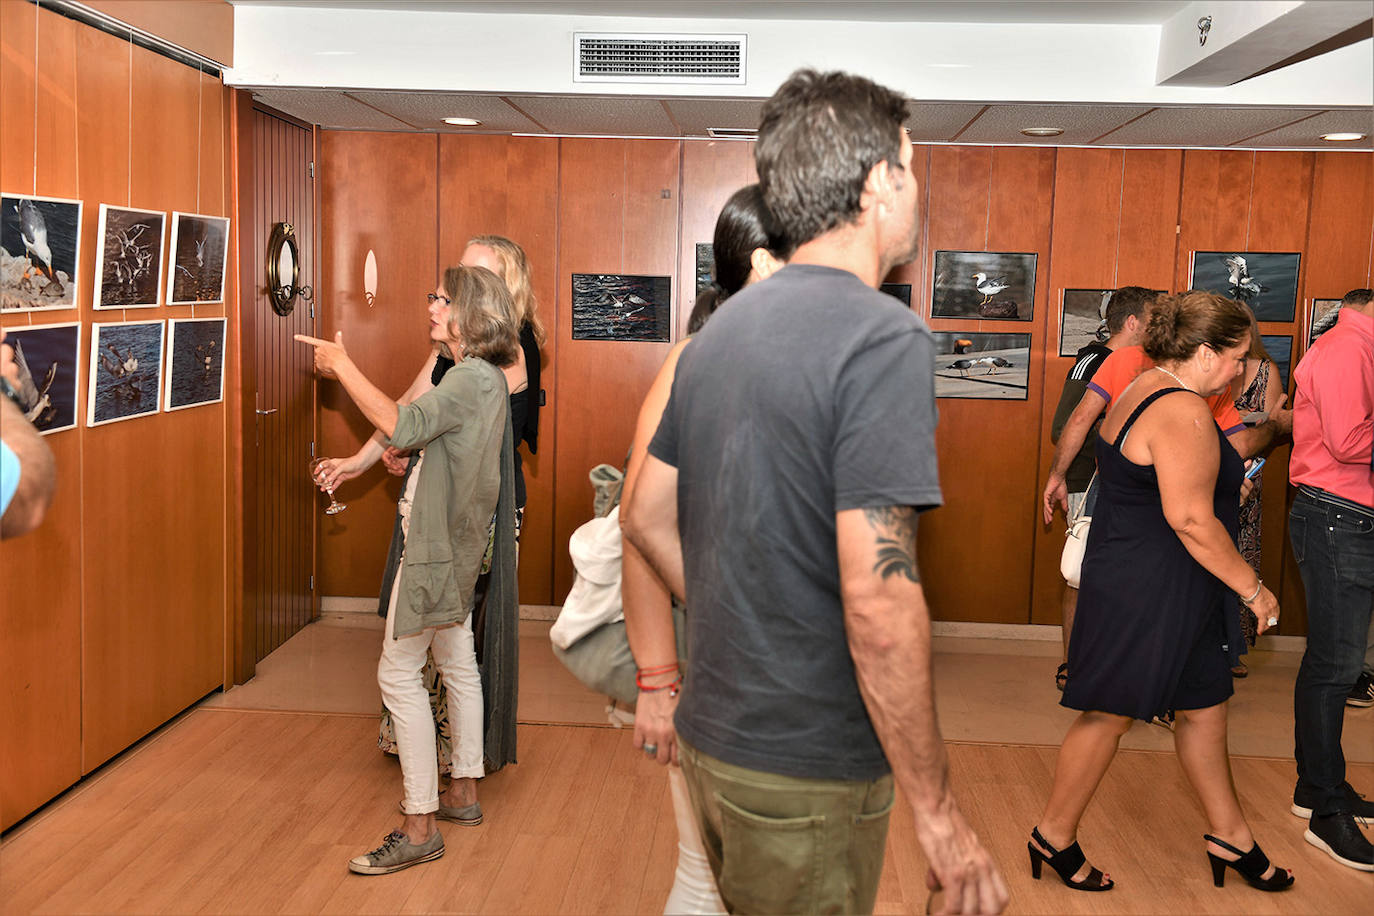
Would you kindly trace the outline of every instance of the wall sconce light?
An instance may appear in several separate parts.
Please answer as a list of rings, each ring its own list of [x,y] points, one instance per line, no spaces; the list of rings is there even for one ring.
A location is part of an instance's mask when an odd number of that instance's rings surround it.
[[[376,298],[378,281],[376,256],[373,250],[369,249],[366,254],[363,273],[364,298],[369,307],[373,306]]]

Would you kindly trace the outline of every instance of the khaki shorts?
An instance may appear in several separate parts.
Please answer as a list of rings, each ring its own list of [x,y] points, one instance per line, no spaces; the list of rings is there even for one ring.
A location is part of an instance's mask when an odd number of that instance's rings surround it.
[[[730,912],[756,914],[779,913],[871,913],[874,908],[884,857],[889,820],[895,797],[891,774],[872,781],[805,779],[772,774],[729,764],[694,749],[679,737],[680,756],[698,827],[722,898]]]
[[[1087,491],[1075,493],[1070,492],[1067,496],[1067,503],[1068,509],[1067,516],[1067,520],[1071,522],[1081,514],[1086,501]]]

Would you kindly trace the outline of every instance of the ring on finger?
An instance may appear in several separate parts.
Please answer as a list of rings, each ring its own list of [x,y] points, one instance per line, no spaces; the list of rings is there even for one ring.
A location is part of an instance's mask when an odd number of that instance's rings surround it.
[[[1270,616],[1267,621],[1267,626],[1272,627],[1277,626],[1279,622],[1277,616]]]
[[[655,744],[645,743],[642,749],[647,756],[656,756],[659,747]]]

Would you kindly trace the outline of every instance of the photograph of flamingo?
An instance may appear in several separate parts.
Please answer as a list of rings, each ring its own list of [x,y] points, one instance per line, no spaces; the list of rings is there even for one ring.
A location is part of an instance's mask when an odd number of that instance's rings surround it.
[[[71,308],[76,306],[82,202],[78,200],[11,194],[0,195],[0,311],[33,311]]]
[[[172,215],[167,305],[190,304],[223,301],[224,294],[229,225],[228,218],[173,211]]]
[[[586,340],[647,341],[665,342],[671,340],[671,278],[667,276],[648,276],[593,274],[572,274],[573,319],[572,338]]]
[[[100,323],[92,324],[92,332],[87,425],[92,426],[158,413],[160,405],[164,321]]]
[[[1192,258],[1189,288],[1209,291],[1242,302],[1251,308],[1259,321],[1293,321],[1295,317],[1299,275],[1300,253],[1212,251],[1194,251]]]
[[[77,407],[78,369],[81,329],[79,323],[70,323],[14,326],[7,328],[6,344],[12,347],[19,378],[15,388],[19,398],[19,405],[26,418],[44,435],[76,427],[78,420]]]
[[[116,207],[101,203],[99,217],[98,249],[100,262],[96,271],[93,301],[95,309],[155,307],[159,304],[166,212]]]
[[[935,252],[932,306],[932,318],[975,318],[1001,320],[1031,321],[1033,316],[1037,255],[1033,253],[1008,253],[973,251],[942,251]]]

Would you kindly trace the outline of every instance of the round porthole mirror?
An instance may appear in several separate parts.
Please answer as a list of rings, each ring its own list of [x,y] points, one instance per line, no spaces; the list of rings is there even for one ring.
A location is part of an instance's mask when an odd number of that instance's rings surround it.
[[[301,292],[298,282],[300,272],[299,251],[293,227],[289,223],[281,222],[275,224],[269,240],[267,254],[267,275],[268,291],[273,310],[284,317],[292,312],[296,296]]]

